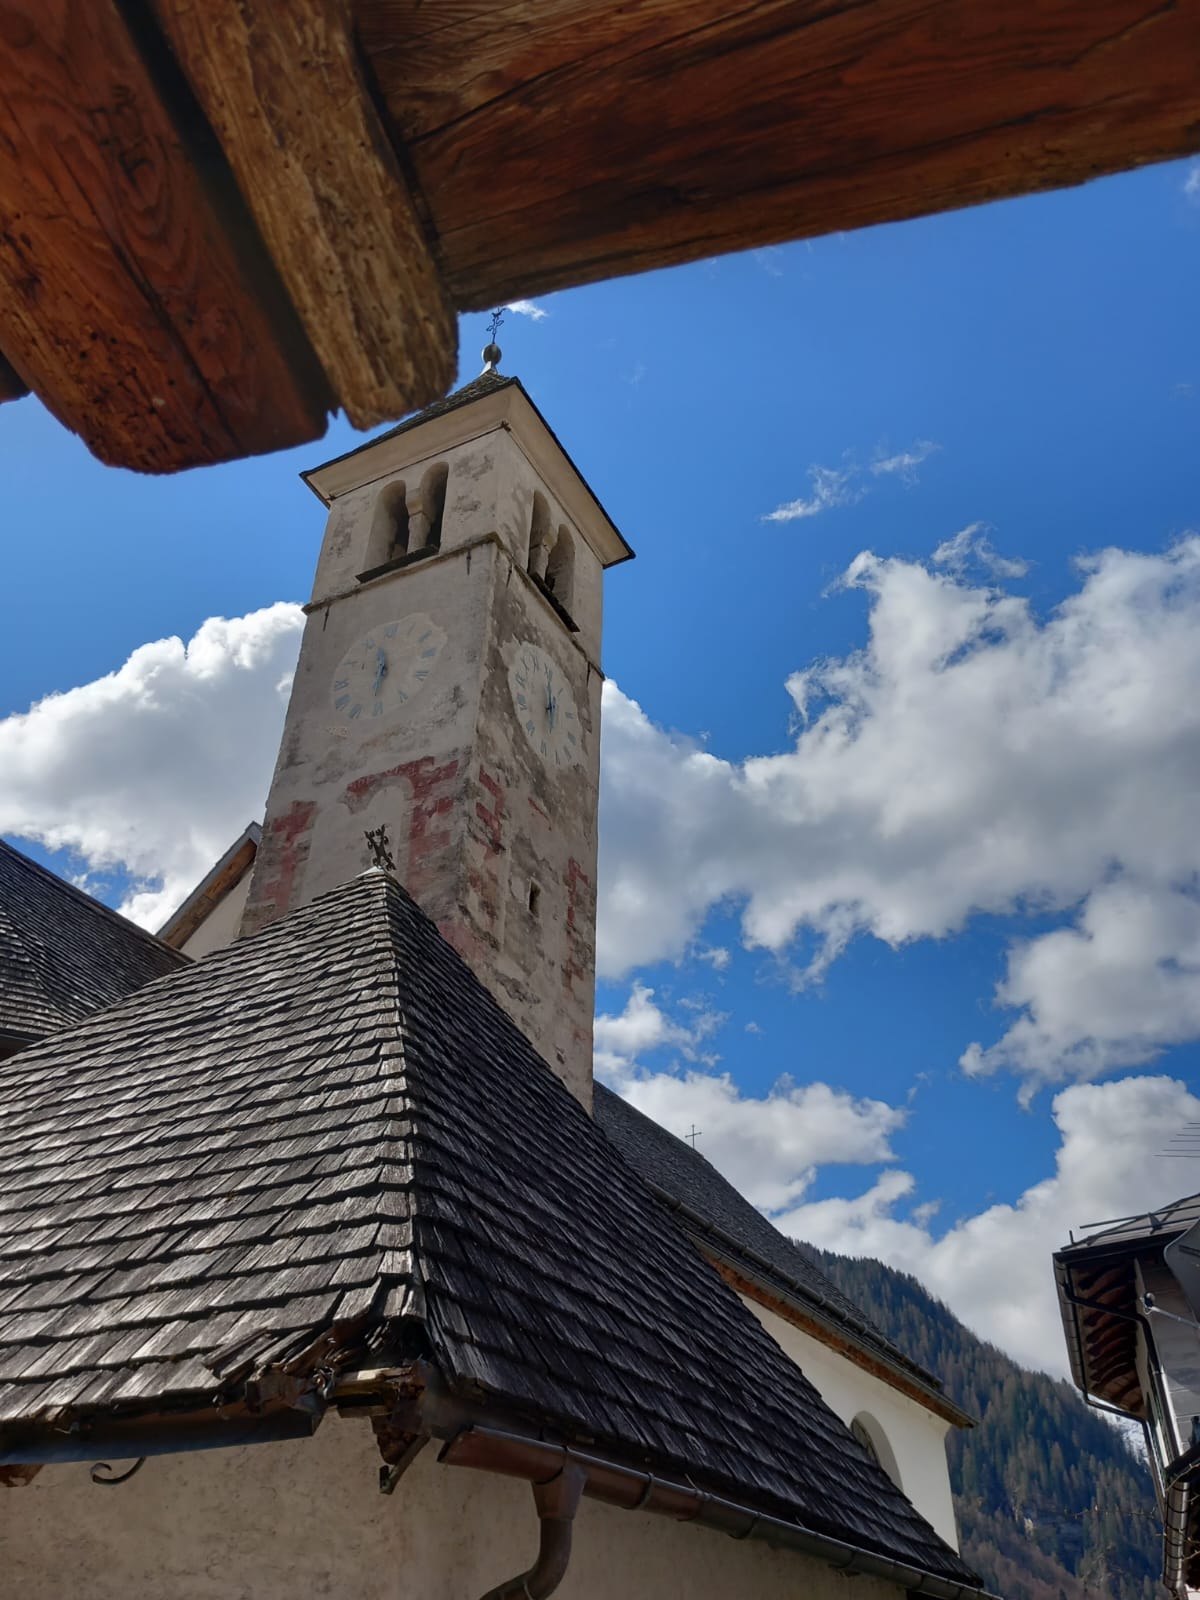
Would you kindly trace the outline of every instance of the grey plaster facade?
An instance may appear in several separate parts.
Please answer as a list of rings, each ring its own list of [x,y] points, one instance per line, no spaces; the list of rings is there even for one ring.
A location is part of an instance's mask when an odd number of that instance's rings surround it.
[[[359,872],[371,861],[365,833],[384,827],[398,876],[579,1098],[590,1104],[592,1035],[603,561],[612,555],[612,530],[551,434],[515,385],[380,441],[312,477],[330,491],[330,513],[242,930],[253,931]],[[431,630],[427,673],[401,703],[341,704],[339,670],[359,640],[385,646],[387,630],[415,617]],[[518,705],[513,671],[526,648],[553,667],[565,715],[572,718],[571,740],[549,748]],[[406,497],[422,542],[431,530],[419,487],[440,471],[445,481],[438,539],[381,564],[380,519]],[[571,549],[569,592],[552,594],[542,580],[535,536],[540,525]]]

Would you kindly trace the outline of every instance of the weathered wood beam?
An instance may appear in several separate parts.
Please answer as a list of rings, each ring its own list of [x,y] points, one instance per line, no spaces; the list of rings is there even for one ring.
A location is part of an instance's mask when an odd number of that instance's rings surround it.
[[[331,385],[356,427],[368,427],[440,398],[454,379],[457,358],[455,317],[406,178],[379,120],[360,67],[347,5],[335,0],[279,5],[276,0],[150,0],[155,14],[217,134]]]
[[[154,472],[239,457],[314,438],[322,432],[330,396],[295,319],[280,313],[278,285],[227,174],[235,212],[226,210],[219,159],[188,141],[165,106],[150,67],[113,0],[3,0],[0,17],[4,70],[0,84],[0,345],[50,409],[105,461]]]
[[[1200,81],[1195,70],[1200,0],[768,0],[733,6],[718,0],[497,0],[486,8],[468,0],[421,6],[409,0],[357,0],[361,38],[434,216],[451,291],[464,307],[733,250],[914,216],[1085,179],[1200,148]]]
[[[0,403],[22,397],[29,392],[28,386],[0,352]]]

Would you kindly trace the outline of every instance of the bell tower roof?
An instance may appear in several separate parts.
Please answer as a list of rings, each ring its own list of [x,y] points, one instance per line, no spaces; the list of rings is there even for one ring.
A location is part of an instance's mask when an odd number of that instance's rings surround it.
[[[503,375],[491,360],[478,377],[371,440],[300,475],[326,506],[342,495],[384,477],[417,455],[434,454],[500,427],[512,432],[546,482],[560,489],[565,502],[577,501],[582,493],[592,513],[579,519],[604,569],[634,557],[631,548],[517,376]],[[414,433],[427,431],[428,449],[414,450]]]

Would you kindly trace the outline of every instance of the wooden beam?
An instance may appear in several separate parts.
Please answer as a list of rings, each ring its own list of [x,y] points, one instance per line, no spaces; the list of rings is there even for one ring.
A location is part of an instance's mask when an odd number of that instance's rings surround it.
[[[5,67],[0,94],[0,345],[45,403],[105,461],[154,472],[233,458],[311,439],[322,433],[329,395],[314,359],[295,323],[278,313],[279,289],[238,203],[232,215],[222,203],[220,163],[179,133],[143,55],[112,0],[3,0],[0,21]]]
[[[366,428],[442,397],[453,380],[457,361],[455,319],[410,189],[373,106],[358,60],[348,7],[339,0],[280,5],[276,0],[151,0],[154,11],[222,145],[331,385],[355,426]]]
[[[0,403],[22,397],[29,393],[28,386],[0,352]]]
[[[486,8],[467,0],[420,6],[408,0],[358,0],[359,33],[435,220],[450,288],[463,308],[726,251],[883,222],[1070,183],[1200,148],[1199,0],[765,0],[731,6],[721,0],[497,0]]]

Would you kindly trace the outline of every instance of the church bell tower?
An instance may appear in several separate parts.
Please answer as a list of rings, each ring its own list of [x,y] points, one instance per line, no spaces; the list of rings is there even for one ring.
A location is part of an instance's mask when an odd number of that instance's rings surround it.
[[[407,888],[578,1098],[590,1106],[594,977],[602,571],[632,554],[518,380],[498,373],[499,349],[492,343],[480,378],[374,441],[303,475],[330,512],[243,925],[249,933],[362,871],[371,861],[368,832]]]

